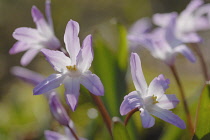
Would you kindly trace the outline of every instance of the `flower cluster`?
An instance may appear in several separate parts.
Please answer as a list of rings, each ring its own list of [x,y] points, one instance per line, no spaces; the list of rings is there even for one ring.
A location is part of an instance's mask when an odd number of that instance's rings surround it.
[[[92,35],[86,36],[81,45],[78,37],[80,28],[78,23],[71,19],[67,24],[64,35],[65,50],[61,45],[60,41],[55,35],[52,22],[50,0],[46,0],[45,8],[47,21],[36,6],[32,7],[31,11],[33,19],[36,25],[36,29],[25,27],[18,28],[14,31],[13,36],[17,41],[9,51],[10,54],[15,54],[26,50],[26,52],[21,59],[21,65],[27,66],[40,51],[56,72],[46,78],[39,74],[30,70],[20,67],[13,67],[12,74],[34,86],[33,93],[36,95],[44,94],[48,101],[50,110],[55,120],[65,127],[66,134],[62,135],[56,132],[50,131],[45,131],[45,136],[47,140],[65,140],[70,139],[81,140],[85,139],[77,136],[74,125],[62,103],[55,89],[64,84],[66,101],[73,112],[77,108],[80,92],[80,86],[83,85],[91,94],[107,126],[112,137],[112,122],[106,109],[99,97],[104,95],[104,87],[99,77],[89,70],[91,66],[94,57],[92,39]],[[187,128],[194,130],[191,120],[184,92],[175,69],[175,60],[178,53],[182,54],[191,62],[195,62],[196,58],[192,52],[187,46],[191,43],[200,43],[204,40],[197,34],[197,31],[209,29],[210,23],[208,18],[209,14],[209,5],[205,5],[203,0],[192,0],[188,6],[179,14],[175,12],[160,14],[155,14],[152,19],[144,18],[137,21],[130,29],[127,37],[131,49],[130,62],[131,75],[136,90],[131,92],[125,96],[119,109],[121,115],[132,115],[134,109],[140,112],[141,121],[144,128],[149,128],[154,126],[155,122],[154,116],[174,125],[182,129],[186,128],[185,122],[176,115],[170,110],[176,107],[179,102],[175,94],[164,94],[169,87],[170,81],[161,74],[153,79],[148,86],[143,73],[140,58],[138,54],[134,52],[140,46],[142,46],[151,52],[152,56],[161,60],[170,67],[174,75],[180,90],[182,100],[188,121]],[[159,27],[153,28],[153,24]]]

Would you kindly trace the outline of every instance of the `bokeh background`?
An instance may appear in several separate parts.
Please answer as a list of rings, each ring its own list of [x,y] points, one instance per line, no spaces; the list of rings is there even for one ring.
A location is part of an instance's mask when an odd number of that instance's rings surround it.
[[[150,17],[155,13],[160,13],[176,11],[179,12],[183,10],[189,2],[189,0],[94,0],[52,0],[52,13],[56,35],[64,47],[63,36],[67,22],[71,19],[75,20],[80,23],[80,37],[82,41],[86,35],[93,34],[95,56],[91,70],[98,74],[105,86],[105,94],[103,101],[109,110],[112,117],[117,116],[124,119],[119,113],[119,106],[123,99],[123,96],[134,90],[134,88],[129,70],[128,59],[123,59],[124,64],[120,64],[119,52],[122,41],[120,37],[122,30],[127,29],[137,20],[143,17]],[[12,55],[8,54],[9,50],[16,41],[12,36],[13,31],[19,27],[35,27],[31,15],[31,5],[35,5],[44,13],[45,0],[0,0],[0,72],[0,140],[37,140],[44,139],[44,130],[53,130],[63,133],[62,128],[52,117],[50,113],[47,100],[42,95],[34,96],[32,92],[33,87],[11,75],[10,70],[13,66],[20,66],[20,59],[23,53]],[[63,94],[64,90],[62,85],[58,90],[64,106],[68,109],[68,112],[75,124],[78,134],[91,140],[105,140],[110,139],[108,132],[103,124],[101,116],[97,112],[92,100],[87,90],[82,88],[78,107],[75,112],[71,112],[64,100]],[[135,113],[127,127],[132,140],[137,139],[157,139],[166,140],[170,137],[170,140],[181,139],[185,139],[185,130],[181,130],[156,118],[156,124],[153,128],[147,129],[142,129],[139,113]],[[203,87],[203,80],[199,63],[192,64],[182,56],[178,56],[176,63],[177,69],[179,73],[191,107],[191,113],[194,115],[199,94]],[[171,80],[170,88],[166,92],[170,94],[176,94],[180,100],[176,84],[168,67],[160,61],[153,58],[148,51],[141,49],[139,52],[145,77],[148,83],[159,74],[163,74]],[[47,76],[54,72],[50,65],[46,62],[43,56],[40,54],[26,67]],[[199,33],[204,37],[204,42],[201,47],[209,69],[210,66],[210,48],[209,31]],[[181,103],[180,103],[174,111],[185,121]]]

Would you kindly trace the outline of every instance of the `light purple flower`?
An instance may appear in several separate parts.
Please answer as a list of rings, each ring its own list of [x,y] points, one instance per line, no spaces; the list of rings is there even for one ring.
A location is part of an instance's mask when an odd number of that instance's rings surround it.
[[[60,47],[60,43],[59,41],[54,34],[53,26],[52,21],[50,7],[50,0],[46,0],[46,10],[47,22],[45,19],[43,15],[36,6],[33,6],[31,10],[31,13],[34,21],[36,25],[36,29],[32,28],[24,27],[17,28],[13,33],[13,37],[17,40],[18,40],[9,51],[10,54],[15,54],[23,51],[27,51],[26,52],[22,57],[21,60],[21,64],[24,66],[29,64],[31,61],[38,53],[42,48],[57,49]]]
[[[42,49],[42,51],[48,61],[54,68],[59,73],[50,75],[50,76],[34,88],[34,95],[36,95],[41,94],[58,87],[62,84],[64,84],[65,88],[65,93],[67,101],[67,102],[70,106],[72,110],[75,110],[77,105],[79,95],[80,85],[81,84],[87,88],[91,93],[96,95],[101,96],[104,94],[104,88],[101,82],[99,77],[96,75],[91,73],[91,71],[87,70],[90,68],[93,58],[92,43],[92,39],[91,35],[88,35],[84,40],[82,46],[82,48],[80,48],[80,42],[78,37],[79,29],[79,25],[76,21],[70,20],[67,25],[64,37],[64,41],[66,46],[66,49],[70,57],[67,57],[63,52],[50,50],[46,49]]]
[[[169,80],[165,79],[163,75],[159,75],[159,76],[153,79],[149,86],[148,87],[144,77],[141,66],[141,62],[139,57],[136,53],[132,53],[130,58],[131,72],[134,85],[135,85],[136,91],[134,91],[125,96],[123,101],[120,107],[120,113],[121,115],[125,115],[129,113],[132,109],[138,108],[141,113],[140,113],[142,124],[144,128],[149,128],[153,126],[155,123],[155,119],[150,115],[153,115],[182,129],[186,128],[184,121],[180,119],[177,115],[174,114],[168,109],[172,109],[176,107],[176,106],[179,102],[175,95],[171,94],[164,94],[166,89],[167,89],[169,84]]]
[[[150,19],[148,18],[143,18],[141,19],[140,19],[133,24],[129,30],[128,35],[127,37],[129,42],[129,46],[131,47],[131,50],[135,50],[137,46],[141,45],[145,46],[143,45],[147,44],[145,37],[145,35],[151,31],[152,27],[152,23]]]
[[[209,17],[210,12],[209,11],[210,5],[201,5],[204,3],[203,0],[192,0],[188,5],[185,10],[184,10],[178,15],[176,12],[159,14],[159,13],[154,15],[153,18],[153,22],[157,25],[163,28],[170,28],[171,30],[171,34],[173,34],[173,38],[167,38],[170,40],[166,40],[170,43],[173,39],[178,40],[184,43],[198,43],[202,41],[202,39],[196,32],[196,31],[205,30],[210,28],[210,22]]]
[[[45,132],[45,136],[46,140],[77,140],[75,138],[69,129],[70,128],[65,127],[65,135],[63,135],[59,133],[52,131],[46,130]],[[84,138],[83,138],[79,138],[79,140],[88,140]]]
[[[150,51],[153,56],[154,57],[161,60],[165,63],[170,66],[174,64],[175,60],[177,54],[180,53],[186,57],[189,61],[194,62],[196,61],[196,59],[194,55],[188,47],[184,44],[172,36],[174,35],[170,33],[171,28],[156,28],[151,33],[147,35],[147,43],[144,47]],[[169,38],[171,39],[170,44],[167,40],[167,38]]]

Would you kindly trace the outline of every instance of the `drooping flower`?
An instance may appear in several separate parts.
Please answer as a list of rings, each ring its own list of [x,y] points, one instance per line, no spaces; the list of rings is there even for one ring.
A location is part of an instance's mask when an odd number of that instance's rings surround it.
[[[13,33],[13,36],[17,41],[10,50],[9,53],[11,54],[15,54],[24,51],[26,51],[26,53],[22,56],[21,60],[21,64],[25,66],[26,65],[28,65],[31,61],[39,52],[42,48],[57,49],[60,47],[60,43],[56,36],[54,34],[53,24],[52,22],[51,13],[50,8],[51,10],[50,4],[50,0],[46,0],[46,4],[45,5],[46,10],[47,22],[45,19],[43,15],[37,7],[35,6],[32,7],[31,12],[33,19],[36,25],[36,29],[32,28],[24,27],[17,28]]]
[[[48,61],[59,74],[52,74],[46,79],[33,89],[34,95],[42,94],[58,87],[63,83],[65,87],[65,93],[67,102],[70,106],[72,110],[75,110],[77,105],[79,95],[80,85],[81,84],[87,88],[91,93],[100,96],[104,95],[104,88],[101,82],[99,77],[97,75],[93,74],[89,70],[93,59],[92,42],[92,36],[88,35],[84,40],[81,49],[80,47],[80,43],[78,35],[79,31],[79,25],[76,21],[70,20],[67,25],[66,30],[64,36],[64,40],[66,47],[66,49],[70,57],[67,57],[63,52],[45,49],[42,49],[42,51]]]
[[[141,66],[141,62],[139,57],[136,53],[132,53],[130,58],[131,72],[134,85],[136,89],[136,91],[134,91],[125,96],[123,101],[120,107],[120,113],[121,115],[125,115],[129,113],[132,109],[139,108],[142,124],[144,128],[148,128],[152,127],[155,123],[155,119],[150,115],[153,115],[159,118],[180,128],[183,129],[186,127],[184,121],[182,120],[176,115],[170,111],[168,110],[175,108],[179,101],[174,94],[164,94],[166,90],[169,86],[169,80],[164,78],[162,74],[157,77],[153,79],[149,86],[148,87],[144,77]]]
[[[70,128],[65,127],[65,135],[63,135],[59,133],[52,131],[46,130],[45,132],[45,136],[46,140],[77,140],[75,138],[69,129]],[[83,138],[79,138],[79,140],[88,140],[84,138]]]
[[[47,99],[49,104],[50,110],[54,118],[62,125],[67,126],[74,127],[74,125],[72,121],[70,120],[69,116],[68,116],[66,111],[61,103],[59,98],[54,90],[50,90],[52,91],[49,91],[44,94]],[[16,66],[11,69],[11,73],[17,77],[21,79],[27,83],[32,84],[34,86],[38,85],[41,82],[45,79],[41,74],[34,72],[25,68],[20,67]]]

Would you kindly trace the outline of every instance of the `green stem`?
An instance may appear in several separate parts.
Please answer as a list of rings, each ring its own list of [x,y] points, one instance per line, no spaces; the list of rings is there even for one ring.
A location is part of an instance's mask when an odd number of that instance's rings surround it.
[[[184,109],[186,116],[188,124],[188,127],[191,137],[194,133],[194,128],[191,117],[188,105],[187,104],[187,103],[184,91],[182,85],[180,81],[180,79],[178,75],[174,65],[170,66],[170,68],[174,76],[180,91],[181,99],[184,106]]]

